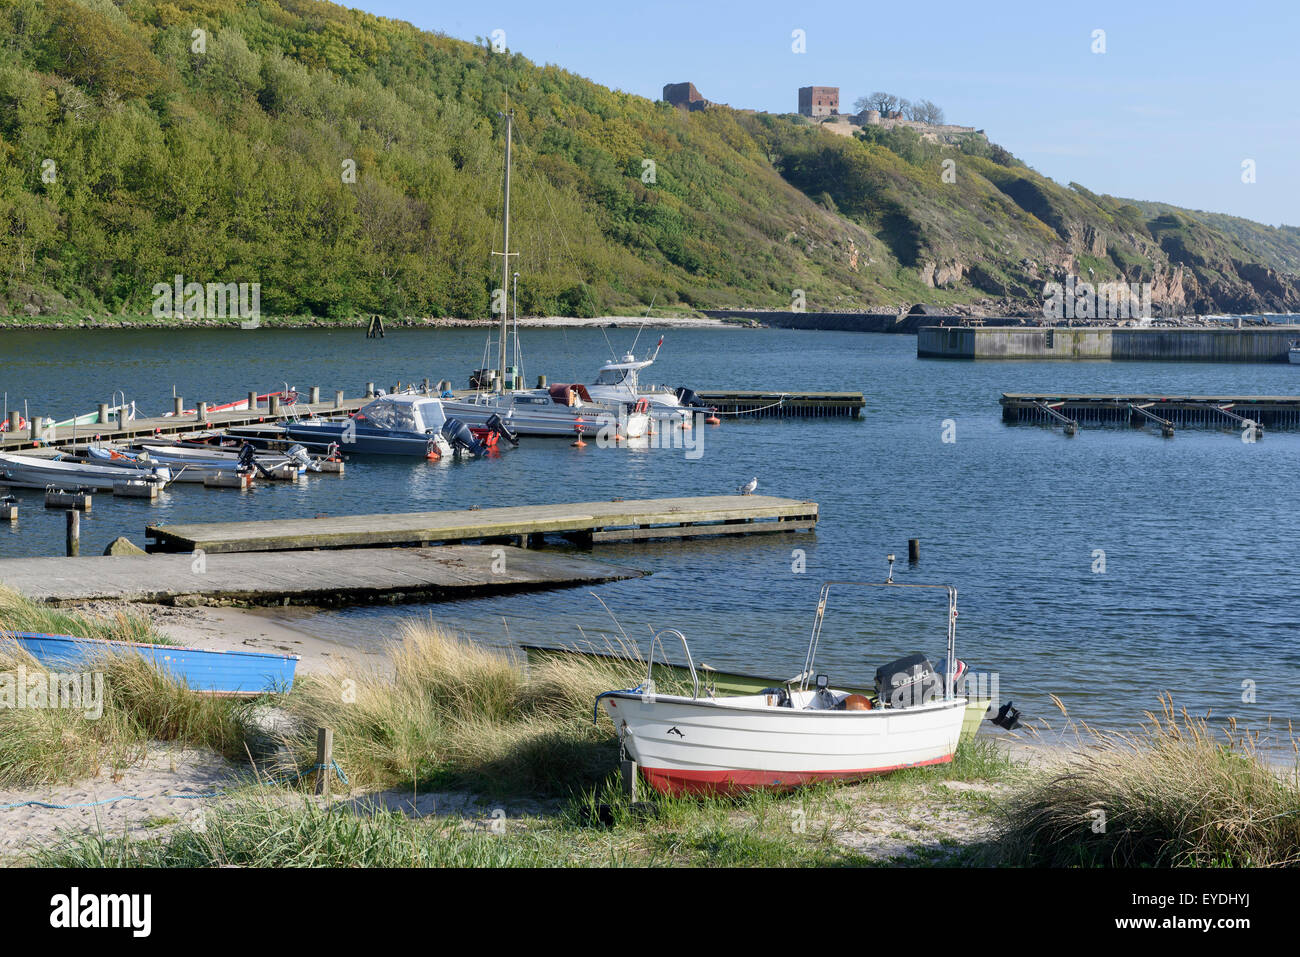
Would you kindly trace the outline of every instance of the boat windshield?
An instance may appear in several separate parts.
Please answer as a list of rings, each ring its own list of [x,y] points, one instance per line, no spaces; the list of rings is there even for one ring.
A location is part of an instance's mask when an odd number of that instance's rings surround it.
[[[389,398],[378,399],[366,405],[356,414],[356,418],[375,428],[396,431],[419,432],[440,428],[444,420],[439,404],[435,399],[416,403]]]
[[[594,384],[597,385],[618,385],[625,381],[630,371],[628,368],[610,367],[601,370]]]

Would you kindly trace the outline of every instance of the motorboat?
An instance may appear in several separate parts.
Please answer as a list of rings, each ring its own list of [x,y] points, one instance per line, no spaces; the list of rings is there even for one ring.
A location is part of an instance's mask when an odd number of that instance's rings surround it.
[[[647,402],[626,405],[598,403],[594,401],[586,385],[580,384],[556,384],[544,389],[477,393],[453,400],[442,400],[447,413],[473,426],[486,426],[494,416],[516,433],[523,435],[573,438],[580,433],[588,437],[605,435],[611,438],[634,439],[646,436],[651,428]]]
[[[640,373],[655,362],[663,342],[661,337],[653,355],[638,361],[632,352],[626,353],[621,361],[613,361],[602,366],[595,381],[586,388],[594,401],[614,405],[634,405],[641,400],[646,401],[652,418],[687,423],[694,414],[710,414],[714,411],[704,403],[693,390],[683,388],[671,389],[665,386],[646,386],[640,382]]]
[[[955,658],[956,590],[953,586],[894,583],[892,573],[886,582],[827,582],[822,586],[803,670],[789,681],[749,694],[717,696],[702,687],[684,634],[672,628],[653,637],[646,680],[635,688],[602,693],[597,699],[613,722],[623,750],[637,762],[644,781],[662,793],[732,793],[754,789],[787,789],[824,780],[855,780],[904,768],[947,763],[954,758],[961,736],[968,701],[960,690],[966,667]],[[873,696],[832,687],[826,675],[815,673],[815,661],[831,587],[843,585],[899,590],[944,590],[948,600],[946,655],[941,672],[933,668],[924,654],[914,653],[878,668]],[[666,636],[681,640],[693,685],[691,695],[659,693],[654,686],[654,649]]]
[[[130,480],[142,480],[152,484],[165,485],[173,478],[170,469],[161,464],[153,468],[125,473],[121,468],[33,456],[0,453],[0,485],[37,489],[56,488],[70,490],[112,490],[114,486]]]
[[[344,453],[416,456],[435,459],[457,455],[481,456],[496,448],[501,437],[513,442],[516,434],[491,412],[471,422],[447,414],[445,400],[418,394],[395,394],[378,397],[348,417],[284,422],[285,433],[295,440],[314,443],[336,443]]]

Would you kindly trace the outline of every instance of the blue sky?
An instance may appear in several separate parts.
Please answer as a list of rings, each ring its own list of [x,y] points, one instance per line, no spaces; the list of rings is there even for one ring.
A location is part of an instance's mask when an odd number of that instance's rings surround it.
[[[794,111],[799,85],[840,86],[842,108],[875,89],[938,103],[952,123],[976,126],[1039,171],[1063,183],[1075,181],[1095,191],[1229,213],[1272,224],[1300,224],[1300,55],[1300,2],[1293,0],[1056,3],[1051,0],[980,3],[925,0],[911,3],[784,2],[684,3],[667,0],[609,0],[599,3],[501,1],[478,6],[396,0],[364,0],[350,5],[469,41],[504,29],[508,48],[540,63],[554,63],[608,86],[657,99],[665,83],[691,80],[709,100],[767,111]],[[806,53],[792,52],[794,30],[805,31]],[[1105,30],[1105,53],[1092,52],[1094,30]],[[1243,163],[1254,161],[1255,183],[1243,183]]]

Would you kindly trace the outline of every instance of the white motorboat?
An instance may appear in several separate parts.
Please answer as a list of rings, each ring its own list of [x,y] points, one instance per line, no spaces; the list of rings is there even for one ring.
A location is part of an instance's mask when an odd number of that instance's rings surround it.
[[[959,743],[967,701],[959,692],[966,666],[955,659],[956,589],[950,586],[895,584],[891,575],[887,583],[829,582],[823,585],[803,672],[780,687],[773,687],[760,694],[714,697],[706,688],[703,695],[684,635],[672,629],[653,638],[646,682],[635,688],[604,693],[597,698],[617,729],[623,749],[637,762],[644,780],[663,793],[728,793],[758,788],[785,789],[823,780],[853,780],[898,769],[951,762]],[[923,655],[908,656],[878,670],[875,697],[833,689],[823,674],[809,687],[831,585],[859,585],[892,589],[945,589],[948,597],[947,655],[942,674],[932,669]],[[654,644],[664,636],[679,637],[685,650],[693,684],[692,695],[660,694],[653,687]]]
[[[646,386],[640,382],[640,373],[655,362],[663,340],[661,336],[653,356],[638,361],[632,352],[628,352],[621,361],[613,361],[602,366],[594,383],[586,388],[594,401],[612,405],[633,405],[642,400],[647,404],[652,418],[685,424],[696,414],[712,414],[712,410],[701,401],[692,390],[683,388],[674,390],[664,386]]]
[[[141,480],[164,486],[172,477],[169,468],[161,466],[152,469],[127,472],[119,468],[39,457],[0,453],[0,485],[42,489],[49,488],[93,490],[112,490],[115,485],[132,480]]]
[[[471,427],[486,427],[490,418],[496,414],[513,431],[521,435],[575,437],[579,432],[588,437],[605,437],[611,440],[640,438],[648,434],[650,427],[649,407],[645,402],[619,406],[594,402],[586,387],[580,384],[562,384],[543,389],[478,393],[456,400],[442,399],[447,414],[463,421]]]

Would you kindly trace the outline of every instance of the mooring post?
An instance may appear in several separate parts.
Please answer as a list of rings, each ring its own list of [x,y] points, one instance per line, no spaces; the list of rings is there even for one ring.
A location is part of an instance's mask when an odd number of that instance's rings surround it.
[[[334,407],[337,409],[342,408],[344,401],[344,390],[335,390],[335,394]]]
[[[178,417],[182,414],[184,401],[182,396],[173,396],[173,415]]]
[[[320,386],[311,386],[309,394],[309,404],[314,405],[312,406],[319,404],[320,400]]]
[[[636,761],[625,759],[620,763],[622,791],[632,803],[637,800],[638,778],[638,770]]]
[[[21,425],[22,416],[20,411],[15,409],[10,411],[9,418],[8,430],[11,435],[16,435]]]
[[[79,557],[79,519],[80,513],[76,508],[66,510],[66,553],[68,557]]]
[[[544,375],[539,375],[537,378],[537,389],[543,389],[547,387],[547,377]]]
[[[317,772],[315,788],[315,793],[329,798],[331,791],[332,763],[332,730],[324,727],[318,729],[317,742]]]
[[[109,414],[109,408],[108,403],[101,402],[98,405],[97,415],[98,419],[98,424],[102,425],[107,423]]]
[[[268,414],[272,416],[278,415],[280,410],[280,396],[277,394],[272,394],[268,400]]]
[[[255,391],[248,391],[248,407],[247,411],[250,413],[256,413],[258,409],[258,393]]]
[[[375,396],[375,385],[373,381],[366,383],[366,387],[365,398],[371,398]]]
[[[908,540],[908,549],[909,563],[914,564],[919,562],[920,549],[919,544],[919,539],[913,538]]]
[[[207,421],[207,401],[199,401],[196,406],[196,421],[202,423]]]
[[[33,416],[30,422],[30,437],[33,442],[41,440],[41,432],[44,419],[42,416]]]

